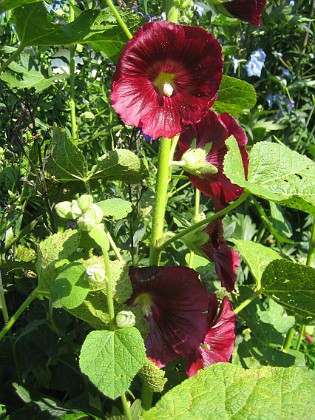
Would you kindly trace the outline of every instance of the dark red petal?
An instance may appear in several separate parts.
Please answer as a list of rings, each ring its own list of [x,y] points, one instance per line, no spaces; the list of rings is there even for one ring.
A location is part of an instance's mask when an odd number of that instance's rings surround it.
[[[224,238],[223,233],[222,219],[217,219],[217,220],[209,224],[202,230],[209,235],[209,241],[200,247],[201,252],[215,264],[215,269],[219,279],[221,280],[221,285],[226,288],[226,290],[230,292],[234,289],[234,285],[236,281],[236,270],[240,263],[239,254],[228,246]]]
[[[207,366],[220,362],[228,362],[233,352],[235,340],[235,315],[233,311],[232,306],[228,298],[224,297],[221,306],[220,313],[214,321],[209,327],[205,338],[204,343],[211,347],[209,350],[201,347],[191,355],[188,358],[188,363],[187,372],[188,376],[192,376],[197,373],[198,370]]]
[[[134,293],[128,303],[132,304],[139,295],[146,293],[150,295],[153,301],[150,314],[147,318],[150,325],[150,331],[146,341],[147,355],[160,367],[164,366],[178,356],[190,354],[197,348],[204,337],[207,329],[207,321],[204,313],[207,309],[208,298],[206,290],[198,278],[198,273],[187,267],[157,267],[140,268],[131,267],[130,276],[133,286]]]
[[[200,178],[194,175],[188,175],[191,181],[203,194],[211,197],[214,201],[216,212],[225,207],[228,202],[233,201],[241,196],[244,189],[232,183],[223,173],[223,164],[227,149],[225,145],[225,140],[232,135],[236,138],[239,146],[243,161],[245,175],[247,175],[248,161],[248,155],[245,146],[247,143],[247,137],[245,132],[231,116],[227,112],[220,115],[210,110],[203,119],[198,123],[193,125],[184,132],[180,137],[179,145],[180,151],[176,156],[179,160],[183,153],[190,148],[192,142],[195,138],[197,141],[196,147],[204,148],[210,142],[212,146],[205,160],[218,168],[218,173]]]
[[[223,72],[223,65],[220,45],[213,37],[202,28],[179,25],[169,22],[153,22],[143,25],[136,33],[133,39],[128,42],[120,58],[113,80],[111,97],[114,109],[118,112],[127,124],[137,126],[153,138],[164,137],[171,137],[182,132],[187,125],[199,121],[216,99]],[[173,73],[175,87],[173,95],[169,97],[160,94],[158,90],[153,83],[161,72]]]
[[[261,18],[265,5],[266,0],[233,0],[229,2],[223,2],[222,4],[227,11],[233,16],[239,19],[247,22],[257,26],[261,24]]]

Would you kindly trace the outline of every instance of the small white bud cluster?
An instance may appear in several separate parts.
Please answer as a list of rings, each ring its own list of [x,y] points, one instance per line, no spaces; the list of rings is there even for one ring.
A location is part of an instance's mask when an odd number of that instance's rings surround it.
[[[61,217],[68,220],[77,220],[78,228],[83,231],[89,231],[99,224],[100,224],[103,218],[103,212],[100,207],[93,203],[93,197],[88,194],[84,194],[76,200],[69,201],[65,201],[57,204],[56,207],[57,214]]]
[[[99,264],[95,264],[90,266],[86,269],[86,274],[88,279],[91,283],[95,283],[97,284],[105,282],[106,276],[105,270],[103,266]]]
[[[120,311],[116,316],[116,323],[118,328],[132,327],[135,325],[135,321],[136,321],[134,313],[130,311],[124,310],[122,311]]]

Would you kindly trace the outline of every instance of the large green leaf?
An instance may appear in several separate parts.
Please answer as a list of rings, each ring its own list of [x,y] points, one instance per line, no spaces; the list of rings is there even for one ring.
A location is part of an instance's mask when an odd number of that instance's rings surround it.
[[[269,295],[280,304],[286,308],[290,313],[298,315],[303,318],[304,323],[315,322],[315,268],[305,266],[281,259],[273,261],[266,267],[261,280],[262,292]]]
[[[267,367],[245,370],[238,366],[226,363],[219,363],[203,370],[193,377],[174,388],[163,397],[154,408],[144,413],[143,420],[160,419],[183,419],[187,420],[204,419],[257,419],[272,420],[276,418],[283,419],[308,418],[315,409],[315,381],[313,375],[297,368],[287,368]]]
[[[4,12],[5,11],[11,10],[24,5],[41,1],[42,0],[0,0],[0,13]]]
[[[258,243],[252,241],[246,240],[238,240],[234,239],[233,241],[237,247],[239,252],[246,262],[252,274],[255,279],[258,286],[260,285],[260,281],[263,273],[268,264],[272,261],[276,259],[281,259],[280,255],[275,251]]]
[[[23,46],[55,45],[79,44],[84,44],[89,43],[94,45],[96,49],[102,50],[111,58],[116,59],[124,47],[128,39],[126,35],[116,21],[116,20],[109,10],[87,10],[83,12],[72,22],[68,24],[63,24],[53,23],[51,17],[47,11],[43,3],[35,3],[22,6],[15,10],[16,24],[16,28],[20,41]],[[133,31],[140,26],[142,20],[140,16],[128,13],[123,16],[129,29]]]
[[[132,204],[128,201],[124,200],[120,198],[111,198],[106,200],[104,200],[96,203],[102,210],[105,218],[106,217],[112,217],[117,220],[119,220],[126,217],[132,210]]]
[[[146,359],[146,353],[144,343],[139,331],[133,327],[112,331],[92,331],[87,337],[82,347],[80,355],[80,367],[83,373],[87,375],[100,391],[107,396],[114,399],[124,394],[128,389],[132,380],[143,365]]]
[[[117,149],[106,153],[97,160],[96,165],[94,165],[89,175],[89,179],[102,179],[107,181],[112,180],[120,180],[131,184],[139,182],[147,176],[147,170],[143,163],[135,153],[127,149]]]
[[[55,128],[53,132],[53,136],[51,144],[51,153],[46,165],[46,169],[55,180],[60,182],[77,181],[83,181],[87,179],[87,163],[83,154],[72,142],[64,129],[59,128]]]
[[[236,117],[244,111],[244,109],[251,109],[255,105],[256,101],[256,94],[254,88],[248,83],[239,79],[224,75],[221,82],[218,94],[218,98],[214,104],[212,109],[220,113],[227,112]]]
[[[249,159],[248,177],[246,181],[245,177],[240,152],[235,138],[231,136],[226,142],[226,144],[229,150],[224,160],[224,173],[232,182],[244,188],[251,193],[263,198],[277,203],[281,205],[293,208],[315,215],[315,163],[307,157],[296,152],[281,144],[277,144],[268,142],[260,142],[254,145],[250,153]]]

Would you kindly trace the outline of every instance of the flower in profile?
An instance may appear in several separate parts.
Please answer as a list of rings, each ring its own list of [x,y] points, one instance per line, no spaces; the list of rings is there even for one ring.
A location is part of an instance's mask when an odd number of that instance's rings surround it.
[[[218,303],[215,293],[209,296],[208,323],[208,329],[205,338],[198,348],[192,354],[188,356],[187,375],[190,377],[196,374],[199,370],[216,363],[221,362],[229,362],[231,356],[233,352],[235,339],[235,315],[233,311],[232,306],[228,298],[224,296],[219,313],[217,316]]]
[[[179,356],[188,355],[194,352],[204,338],[207,328],[207,319],[204,313],[207,311],[208,301],[207,291],[198,279],[198,273],[187,267],[161,267],[154,266],[143,268],[131,267],[129,273],[133,288],[133,294],[127,303],[131,305],[139,305],[149,323],[149,333],[146,339],[147,356],[159,367],[163,367]]]
[[[227,112],[220,115],[213,111],[209,111],[203,119],[198,123],[188,128],[180,137],[178,145],[180,150],[176,156],[183,161],[183,169],[189,173],[189,179],[204,195],[209,196],[214,200],[215,207],[217,211],[225,207],[227,203],[240,197],[243,191],[241,187],[234,185],[223,173],[223,162],[227,149],[224,141],[233,134],[238,143],[242,157],[245,173],[247,175],[248,161],[248,155],[245,146],[247,143],[247,137],[244,131],[232,117]],[[198,169],[197,173],[192,167],[194,165],[186,165],[186,161],[190,161],[190,157],[192,153],[196,155],[195,149],[198,151]],[[204,164],[204,168],[200,169],[202,161]]]
[[[219,4],[224,8],[225,12],[228,16],[233,17],[252,24],[258,27],[262,23],[261,18],[265,6],[266,0],[234,0],[230,1],[225,1]]]
[[[223,65],[220,45],[212,36],[202,28],[179,25],[174,23],[161,21],[144,24],[135,34],[133,39],[128,42],[121,56],[113,79],[111,97],[113,107],[128,125],[132,125],[142,129],[145,133],[154,139],[161,137],[171,138],[180,133],[189,125],[198,122],[211,106],[216,99],[223,72]]]
[[[239,254],[231,248],[229,248],[224,238],[223,233],[222,219],[217,219],[209,224],[201,230],[197,230],[188,234],[182,238],[188,248],[200,255],[214,262],[216,273],[221,282],[221,285],[229,292],[233,291],[236,280],[236,270],[240,263]]]

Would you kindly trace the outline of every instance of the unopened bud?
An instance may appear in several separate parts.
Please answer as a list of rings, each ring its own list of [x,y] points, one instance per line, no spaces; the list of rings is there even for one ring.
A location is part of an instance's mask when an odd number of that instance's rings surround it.
[[[133,327],[135,324],[135,317],[134,313],[130,311],[125,310],[119,312],[116,317],[116,323],[118,328]]]
[[[79,207],[83,213],[90,209],[93,202],[93,198],[92,196],[88,194],[84,194],[78,198],[77,203]]]
[[[95,220],[96,225],[97,224],[101,223],[102,220],[104,215],[102,209],[96,204],[92,204],[90,210],[88,211],[92,213]]]
[[[57,213],[59,217],[66,219],[70,219],[71,217],[71,207],[72,203],[68,201],[64,201],[64,202],[57,203],[55,207]]]
[[[71,207],[71,214],[73,219],[76,219],[82,215],[82,212],[76,200],[72,200]]]
[[[92,230],[96,225],[94,216],[93,215],[93,214],[87,212],[82,215],[82,216],[78,218],[77,225],[78,223],[78,228],[82,231],[86,231],[88,232]]]
[[[197,176],[200,178],[204,178],[205,175],[212,175],[217,173],[218,169],[213,165],[206,161],[207,153],[208,155],[208,150],[201,148],[193,148],[186,151],[183,155],[181,159],[183,163],[182,167],[185,171],[189,173]]]
[[[105,281],[106,277],[105,269],[101,265],[95,264],[96,265],[89,266],[86,270],[86,274],[88,278],[89,281],[93,283],[102,283]]]

